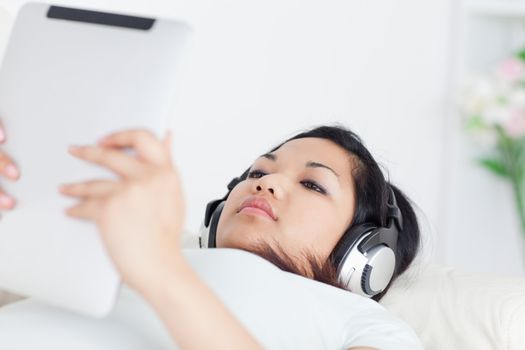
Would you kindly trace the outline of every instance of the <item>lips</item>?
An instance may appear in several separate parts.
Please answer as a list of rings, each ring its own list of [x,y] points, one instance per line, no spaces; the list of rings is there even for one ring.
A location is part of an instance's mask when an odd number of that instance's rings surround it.
[[[265,199],[261,197],[252,197],[254,196],[250,197],[242,203],[237,212],[238,213],[244,209],[245,208],[254,208],[259,209],[265,212],[266,213],[276,222],[277,218],[272,208],[266,199]]]

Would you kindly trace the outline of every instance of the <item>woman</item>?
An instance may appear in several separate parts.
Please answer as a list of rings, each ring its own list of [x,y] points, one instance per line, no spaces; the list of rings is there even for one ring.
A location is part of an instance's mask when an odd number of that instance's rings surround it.
[[[390,254],[380,258],[393,266],[385,281],[379,281],[380,288],[374,287],[375,281],[361,292],[378,299],[387,291],[392,273],[394,278],[405,271],[415,256],[419,242],[419,230],[413,210],[404,195],[394,186],[386,182],[377,164],[355,134],[340,127],[320,127],[295,136],[259,158],[232,188],[225,199],[220,214],[214,211],[217,223],[211,243],[221,248],[237,248],[261,255],[286,270],[339,287],[344,287],[338,277],[338,248],[356,233],[352,229],[372,224],[389,232],[395,231],[395,242],[385,243],[396,257],[390,262]],[[184,257],[180,244],[180,236],[184,222],[185,208],[179,175],[171,160],[169,133],[161,141],[145,130],[127,130],[106,136],[95,145],[70,147],[73,156],[107,168],[120,176],[119,180],[93,180],[60,186],[60,193],[79,199],[78,204],[66,210],[67,215],[96,222],[107,250],[125,282],[141,294],[153,307],[181,349],[260,349],[261,345],[202,280]],[[15,180],[19,175],[13,162],[4,154],[4,173]],[[4,193],[0,198],[0,205],[7,209],[14,208],[14,200]],[[359,344],[348,349],[373,349]],[[127,148],[136,151],[136,157],[123,151]],[[207,330],[207,337],[202,336],[202,328]]]

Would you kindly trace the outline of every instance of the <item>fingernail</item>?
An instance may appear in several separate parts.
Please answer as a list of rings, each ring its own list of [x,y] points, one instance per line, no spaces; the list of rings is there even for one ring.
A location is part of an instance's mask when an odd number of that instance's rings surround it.
[[[10,207],[13,203],[13,199],[3,194],[1,194],[0,197],[0,205],[2,205],[4,207]]]
[[[12,178],[17,178],[19,174],[18,170],[16,168],[13,164],[10,164],[6,166],[5,171],[8,176]]]
[[[5,139],[6,138],[5,133],[3,129],[3,128],[0,127],[0,142],[3,142]]]

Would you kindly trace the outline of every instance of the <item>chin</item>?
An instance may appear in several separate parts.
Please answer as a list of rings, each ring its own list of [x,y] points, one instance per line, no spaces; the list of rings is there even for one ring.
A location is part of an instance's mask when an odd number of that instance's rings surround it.
[[[248,249],[252,246],[258,241],[260,241],[260,237],[258,233],[253,230],[253,228],[239,227],[234,230],[219,231],[217,235],[217,247],[222,248],[229,248]]]
[[[222,239],[217,241],[218,245],[219,246],[225,248],[244,248],[250,245],[253,241],[248,235],[244,234],[237,234],[233,233],[228,235],[227,235]]]
[[[237,214],[232,216],[227,216],[220,219],[217,230],[217,247],[226,248],[237,248],[246,249],[261,241],[273,236],[272,234],[276,229],[274,220],[273,222],[264,217],[256,215]]]

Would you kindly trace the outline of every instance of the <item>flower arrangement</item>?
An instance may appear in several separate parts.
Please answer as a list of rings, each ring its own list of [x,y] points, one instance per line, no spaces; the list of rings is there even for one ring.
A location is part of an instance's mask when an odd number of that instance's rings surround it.
[[[521,231],[525,240],[525,106],[525,50],[505,59],[498,64],[487,74],[471,78],[466,85],[462,95],[461,104],[462,113],[465,118],[466,130],[484,141],[489,148],[485,155],[479,160],[479,164],[493,173],[509,181],[512,187],[516,207],[520,222]]]

